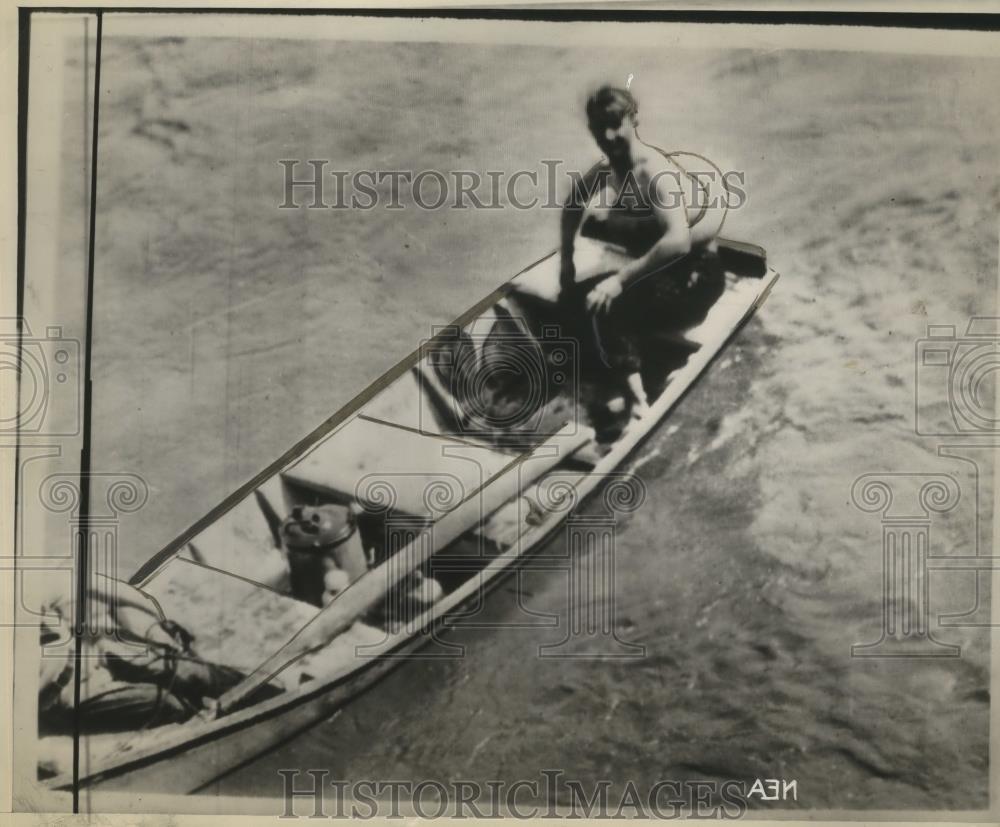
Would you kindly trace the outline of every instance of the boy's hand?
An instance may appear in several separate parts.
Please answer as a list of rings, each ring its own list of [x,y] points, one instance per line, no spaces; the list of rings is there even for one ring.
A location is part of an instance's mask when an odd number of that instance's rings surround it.
[[[621,281],[617,275],[612,275],[599,282],[586,297],[587,309],[594,313],[608,312],[614,300],[622,294],[623,288]]]

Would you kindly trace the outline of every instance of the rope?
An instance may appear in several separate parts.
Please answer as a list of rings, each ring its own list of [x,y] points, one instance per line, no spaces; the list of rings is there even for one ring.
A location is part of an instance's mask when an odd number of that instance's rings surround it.
[[[676,166],[705,193],[706,198],[698,214],[693,221],[689,222],[689,227],[694,227],[704,218],[708,211],[708,198],[710,194],[701,182],[694,176],[675,158],[679,155],[687,155],[698,158],[710,166],[720,177],[721,181],[724,177],[721,168],[708,158],[698,153],[682,150],[669,152],[642,139],[636,127],[635,133],[641,144],[656,151]],[[730,209],[728,199],[726,199],[723,216],[717,233],[721,233]]]

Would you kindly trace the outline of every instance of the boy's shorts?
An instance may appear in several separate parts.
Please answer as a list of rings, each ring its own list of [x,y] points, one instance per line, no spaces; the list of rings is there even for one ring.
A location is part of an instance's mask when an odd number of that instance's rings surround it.
[[[725,289],[725,273],[716,253],[706,252],[690,254],[663,272],[649,275],[628,287],[612,304],[610,312],[595,317],[594,327],[599,347],[608,366],[627,375],[640,371],[643,341],[652,334],[668,331],[682,332],[700,324]]]

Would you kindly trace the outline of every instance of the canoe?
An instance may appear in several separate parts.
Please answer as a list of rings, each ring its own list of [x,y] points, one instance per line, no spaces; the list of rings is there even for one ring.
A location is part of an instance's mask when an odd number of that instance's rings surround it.
[[[131,582],[194,633],[198,656],[238,671],[244,678],[210,701],[208,710],[181,723],[146,727],[138,732],[89,734],[81,746],[78,785],[91,790],[191,793],[333,713],[431,640],[442,643],[441,630],[473,614],[483,595],[530,555],[556,541],[569,516],[596,489],[630,482],[616,470],[670,411],[765,298],[778,276],[766,266],[763,249],[720,239],[718,258],[725,276],[687,323],[643,331],[643,375],[649,394],[649,410],[637,420],[609,412],[608,372],[559,302],[559,256],[553,253],[521,272],[455,322],[444,327],[365,393],[347,413],[308,440],[144,565]],[[326,576],[301,566],[318,558],[296,553],[289,526],[306,531],[319,512],[345,514],[341,555],[364,563],[328,591],[309,590]],[[624,250],[583,238],[577,252],[577,281],[584,286],[621,266]],[[42,781],[52,791],[73,788],[73,775],[65,772]]]

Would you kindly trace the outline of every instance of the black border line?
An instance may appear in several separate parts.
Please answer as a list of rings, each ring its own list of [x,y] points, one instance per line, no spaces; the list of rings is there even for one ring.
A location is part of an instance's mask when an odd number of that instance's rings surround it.
[[[26,173],[27,148],[28,88],[30,57],[31,27],[31,9],[19,8],[18,65],[18,116],[17,141],[18,163],[17,198],[17,237],[16,268],[18,283],[16,302],[18,320],[23,319],[24,305],[24,295],[23,286],[25,273],[26,205],[27,186]],[[17,345],[20,353],[20,337]]]
[[[17,126],[17,180],[16,191],[17,207],[16,252],[15,269],[17,282],[16,295],[16,342],[18,356],[22,353],[23,338],[25,259],[27,188],[26,178],[28,101],[31,29],[30,11],[20,7],[18,13]],[[12,522],[13,534],[11,538],[14,558],[13,587],[14,620],[16,625],[18,573],[17,569],[18,539],[22,527],[19,523],[19,503],[21,480],[20,470],[21,450],[20,428],[15,428],[13,488],[14,492]],[[17,634],[13,634],[11,651],[11,715],[9,732],[14,734],[16,715],[16,679],[14,666],[16,661]],[[18,373],[15,391],[15,411],[20,411],[20,373]],[[15,748],[12,743],[12,761]]]
[[[1000,13],[980,12],[859,12],[795,10],[783,11],[712,10],[696,9],[677,10],[520,8],[513,9],[441,8],[269,8],[210,6],[192,8],[147,6],[52,6],[33,7],[30,12],[86,14],[114,13],[180,15],[202,14],[355,17],[419,19],[423,18],[469,20],[564,22],[657,22],[780,25],[824,25],[989,31],[1000,31]]]
[[[76,593],[74,628],[75,643],[73,693],[74,697],[72,813],[79,814],[81,717],[80,710],[83,658],[83,638],[87,616],[90,530],[91,411],[92,403],[92,385],[91,381],[96,227],[98,140],[103,14],[97,10],[96,16],[94,85],[91,146],[90,194],[85,336],[87,344],[83,378],[84,395],[81,425],[82,439],[80,466],[80,496]]]

